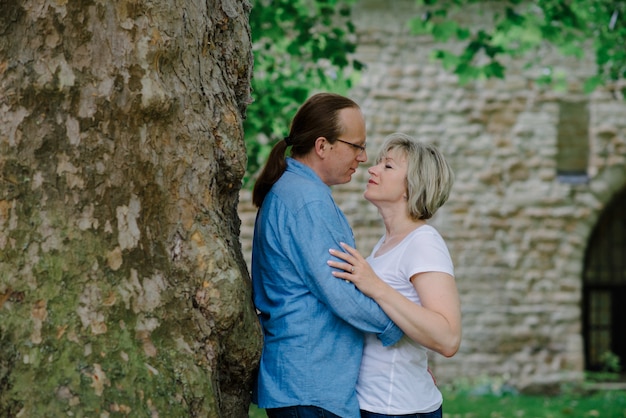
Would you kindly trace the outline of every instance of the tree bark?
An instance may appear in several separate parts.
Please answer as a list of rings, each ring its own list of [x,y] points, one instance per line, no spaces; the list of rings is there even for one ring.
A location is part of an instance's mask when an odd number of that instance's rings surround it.
[[[249,277],[239,243],[238,193],[246,164],[242,123],[249,100],[252,59],[248,17],[250,5],[246,0],[84,0],[0,0],[0,416],[247,417],[251,381],[260,353],[262,338],[252,303]]]

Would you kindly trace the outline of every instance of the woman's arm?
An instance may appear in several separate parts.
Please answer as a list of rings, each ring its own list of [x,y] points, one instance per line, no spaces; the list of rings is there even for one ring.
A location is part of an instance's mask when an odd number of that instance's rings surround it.
[[[416,274],[410,278],[421,300],[421,306],[408,299],[377,276],[371,267],[358,251],[350,246],[342,243],[345,253],[331,248],[330,253],[345,262],[329,260],[328,265],[344,271],[334,271],[333,275],[338,278],[350,281],[362,292],[376,301],[390,318],[414,341],[447,357],[453,356],[459,349],[461,338],[461,321],[460,302],[454,277],[449,274],[441,272],[425,272]]]

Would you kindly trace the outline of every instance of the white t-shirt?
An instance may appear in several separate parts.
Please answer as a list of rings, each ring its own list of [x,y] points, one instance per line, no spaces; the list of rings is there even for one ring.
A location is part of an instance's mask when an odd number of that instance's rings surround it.
[[[364,351],[356,390],[361,409],[382,414],[395,415],[430,412],[435,411],[442,403],[442,396],[428,371],[427,349],[405,336],[395,345],[384,348],[375,335],[366,335]],[[414,274],[430,271],[444,272],[454,276],[453,264],[445,242],[436,229],[428,225],[423,225],[406,236],[403,241],[389,251],[377,257],[373,256],[383,242],[384,237],[377,243],[367,260],[380,278],[413,302],[420,304],[420,299],[410,279]]]

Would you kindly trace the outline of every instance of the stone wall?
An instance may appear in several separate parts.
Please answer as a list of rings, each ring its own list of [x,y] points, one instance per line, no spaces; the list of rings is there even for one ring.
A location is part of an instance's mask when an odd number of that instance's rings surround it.
[[[436,46],[429,37],[412,36],[407,29],[407,19],[419,13],[413,0],[376,1],[359,0],[353,13],[359,33],[358,58],[368,66],[350,96],[362,105],[368,125],[368,163],[373,162],[384,136],[396,130],[439,145],[456,172],[456,181],[450,199],[431,222],[445,237],[454,261],[463,310],[463,340],[459,353],[450,360],[434,354],[432,361],[435,372],[442,383],[461,377],[497,376],[525,390],[581,379],[584,368],[583,340],[581,332],[581,275],[586,245],[596,219],[613,194],[626,184],[626,101],[605,90],[587,96],[581,93],[582,78],[595,72],[592,59],[583,62],[565,58],[552,51],[544,51],[540,61],[568,71],[567,89],[559,92],[541,88],[532,82],[533,73],[523,70],[525,61],[508,61],[506,80],[476,82],[463,86],[428,56]],[[568,146],[557,142],[565,115],[560,112],[571,102],[588,109],[589,130],[580,133],[589,146],[588,182],[563,182],[557,175],[557,158]],[[353,178],[352,183],[334,188],[335,197],[353,225],[359,248],[367,254],[383,232],[376,209],[361,197],[368,178],[365,165]],[[241,192],[242,244],[248,263],[254,215],[249,191]],[[485,22],[476,9],[465,14],[479,25]]]

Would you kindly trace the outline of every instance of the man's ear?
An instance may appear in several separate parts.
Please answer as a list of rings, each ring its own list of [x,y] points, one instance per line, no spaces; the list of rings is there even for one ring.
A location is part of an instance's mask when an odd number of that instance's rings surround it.
[[[333,145],[329,143],[325,137],[318,137],[315,142],[315,149],[316,153],[319,157],[323,159],[327,154],[332,146]]]

